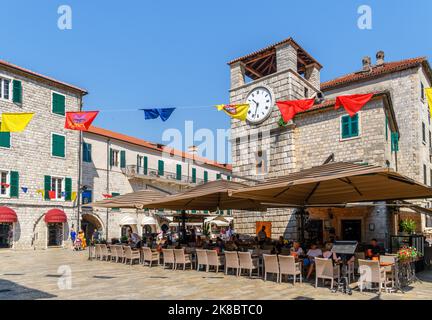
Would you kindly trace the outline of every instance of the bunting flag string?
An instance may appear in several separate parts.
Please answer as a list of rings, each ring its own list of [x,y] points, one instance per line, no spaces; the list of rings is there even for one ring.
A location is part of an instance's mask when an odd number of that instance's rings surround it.
[[[429,88],[425,89],[427,101],[428,101],[429,109],[431,117],[432,115],[432,88]]]
[[[22,132],[27,126],[33,117],[35,113],[3,113],[1,119],[1,123],[0,132]]]
[[[283,121],[286,123],[293,119],[297,113],[310,109],[314,104],[315,99],[304,99],[302,100],[277,101],[276,103],[281,113]]]
[[[158,108],[160,109],[155,108],[153,109],[139,109],[143,111],[144,111],[145,120],[154,119],[160,117],[161,120],[165,122],[165,121],[169,119],[169,118],[176,108]]]
[[[9,188],[11,186],[9,184],[5,183],[1,183],[0,185],[6,188]]]
[[[102,194],[103,197],[107,199],[110,198],[114,197],[113,196],[109,194]]]
[[[87,111],[85,112],[66,112],[65,125],[64,127],[67,129],[74,130],[83,131],[87,131],[96,117],[98,115],[99,111]]]
[[[25,193],[27,193],[28,189],[28,187],[21,187],[21,190]]]
[[[77,192],[73,191],[71,194],[71,200],[74,201],[76,200],[77,196]]]
[[[216,105],[217,110],[219,111],[223,111],[222,110],[231,117],[243,121],[247,120],[246,119],[250,104],[234,104],[230,105],[220,104],[221,105]]]
[[[36,190],[37,195],[38,194],[41,194],[43,198],[45,195],[45,191],[43,189],[40,189]]]
[[[352,117],[359,111],[361,110],[363,106],[369,102],[372,98],[374,94],[355,94],[351,95],[340,96],[336,97],[335,110],[339,109],[342,105],[344,107],[348,114]]]

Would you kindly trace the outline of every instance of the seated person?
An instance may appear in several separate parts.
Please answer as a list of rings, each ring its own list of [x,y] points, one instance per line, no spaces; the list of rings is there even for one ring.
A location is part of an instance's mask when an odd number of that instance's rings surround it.
[[[370,259],[371,259],[374,257],[379,257],[379,256],[381,252],[382,251],[380,246],[379,246],[377,241],[374,237],[373,239],[371,239],[370,245],[366,247],[366,249],[365,256]]]
[[[314,259],[317,257],[321,257],[322,255],[322,250],[317,247],[316,243],[312,243],[309,250],[308,249],[307,256],[308,258],[303,261],[308,263],[304,263],[305,266],[309,265],[309,266],[306,279],[308,280],[313,272],[315,267],[315,263]]]
[[[221,251],[225,250],[225,246],[224,243],[220,237],[219,236],[216,240],[216,249],[219,249],[219,252],[223,252]]]
[[[300,242],[296,241],[293,244],[293,245],[290,250],[291,251],[291,255],[293,255],[297,257],[303,256],[304,254],[304,252],[301,246],[300,247]]]
[[[280,254],[282,252],[282,248],[286,247],[285,246],[285,241],[283,237],[284,236],[280,236],[278,241],[276,242],[275,246],[275,250],[277,254]]]

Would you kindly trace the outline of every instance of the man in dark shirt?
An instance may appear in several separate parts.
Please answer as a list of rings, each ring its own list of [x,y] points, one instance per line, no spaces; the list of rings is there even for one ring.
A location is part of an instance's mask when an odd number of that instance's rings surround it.
[[[367,248],[366,253],[366,257],[372,258],[373,257],[377,257],[380,255],[381,251],[381,249],[379,245],[378,244],[377,240],[375,238],[373,239],[372,239],[370,244]]]

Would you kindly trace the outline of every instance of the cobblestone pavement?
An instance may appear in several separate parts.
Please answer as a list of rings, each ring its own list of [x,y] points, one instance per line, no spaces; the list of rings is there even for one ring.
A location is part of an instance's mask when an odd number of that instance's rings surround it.
[[[406,293],[384,293],[379,296],[373,292],[365,292],[361,293],[355,289],[352,296],[339,293],[332,293],[328,286],[315,289],[312,283],[295,284],[287,283],[278,284],[272,281],[265,281],[256,277],[252,279],[246,276],[237,277],[220,273],[186,270],[171,271],[158,266],[150,268],[146,266],[138,265],[131,266],[118,263],[92,260],[88,261],[88,252],[74,252],[68,249],[51,249],[38,251],[22,251],[0,250],[0,299],[158,299],[297,299],[352,299],[356,300],[365,299],[432,299],[432,271],[425,271],[418,275],[421,280],[406,289]],[[67,277],[70,271],[71,277]]]

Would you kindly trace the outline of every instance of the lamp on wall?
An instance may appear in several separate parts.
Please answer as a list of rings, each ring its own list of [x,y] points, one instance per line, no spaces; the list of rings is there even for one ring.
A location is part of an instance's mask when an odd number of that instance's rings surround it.
[[[374,223],[370,223],[369,226],[369,231],[374,231],[375,229],[375,224]]]

